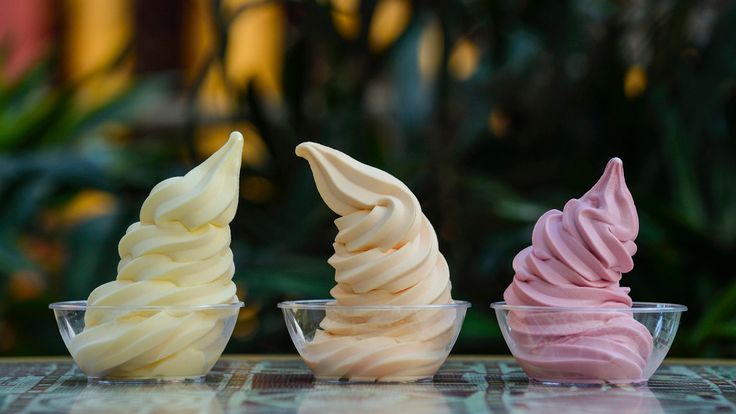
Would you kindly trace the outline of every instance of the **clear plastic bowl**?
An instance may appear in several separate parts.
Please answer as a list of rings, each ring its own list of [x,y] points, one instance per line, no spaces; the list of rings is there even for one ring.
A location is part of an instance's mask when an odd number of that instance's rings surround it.
[[[63,341],[77,365],[93,381],[169,382],[174,381],[201,381],[220,357],[233,331],[242,302],[229,304],[158,306],[88,306],[85,300],[51,303],[48,307],[53,310]]]
[[[290,336],[298,352],[312,371],[318,381],[343,382],[407,382],[430,381],[447,357],[455,342],[470,304],[464,301],[455,301],[450,304],[423,305],[357,306],[339,306],[332,300],[305,300],[278,303],[278,307],[282,309]]]
[[[667,354],[675,338],[681,315],[687,308],[682,305],[662,303],[634,302],[632,308],[611,308],[520,306],[509,305],[504,302],[497,302],[490,305],[495,311],[504,338],[511,352],[530,379],[547,384],[600,384],[606,382],[620,384],[644,384],[652,376]]]

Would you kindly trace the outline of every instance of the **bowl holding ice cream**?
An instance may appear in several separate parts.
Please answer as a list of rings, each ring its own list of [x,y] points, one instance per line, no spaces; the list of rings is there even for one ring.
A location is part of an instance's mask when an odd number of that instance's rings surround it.
[[[78,367],[94,382],[201,382],[220,357],[233,331],[242,302],[202,305],[120,306],[89,305],[87,301],[70,301],[51,304],[62,338]]]
[[[234,132],[226,144],[202,163],[183,176],[166,179],[155,186],[142,205],[139,221],[129,227],[119,243],[120,259],[116,279],[94,289],[86,301],[62,302],[51,304],[63,339],[76,364],[91,378],[107,380],[200,380],[210,370],[221,354],[232,333],[239,310],[243,305],[236,295],[236,287],[232,280],[235,270],[230,243],[231,238],[229,225],[236,212],[239,196],[239,180],[243,143],[242,134]]]
[[[351,382],[379,381],[384,382],[411,382],[431,379],[447,357],[457,337],[469,303],[452,300],[448,266],[439,249],[436,234],[415,196],[400,180],[383,171],[361,163],[341,152],[317,143],[307,142],[297,146],[296,154],[306,159],[310,165],[319,194],[330,209],[341,217],[335,220],[338,231],[333,245],[335,253],[327,262],[335,269],[335,285],[330,292],[332,298],[327,300],[283,302],[279,304],[296,348],[317,379]]]
[[[620,285],[622,275],[632,270],[634,265],[632,257],[638,248],[634,242],[640,228],[634,201],[625,183],[622,160],[615,158],[610,160],[600,180],[580,198],[568,201],[562,211],[551,210],[542,215],[535,225],[532,235],[532,245],[521,251],[513,260],[514,278],[504,294],[505,301],[493,304],[502,333],[513,355],[531,379],[549,383],[645,383],[663,360],[673,341],[685,306],[665,303],[640,303],[632,301],[629,288]]]
[[[279,306],[283,311],[289,333],[297,350],[314,374],[317,380],[335,382],[429,382],[447,358],[456,340],[469,304],[460,300],[445,304],[421,305],[387,305],[347,306],[339,305],[332,299],[281,302]]]
[[[679,325],[681,313],[687,309],[682,305],[663,303],[634,302],[630,308],[513,306],[503,302],[493,303],[501,331],[508,346],[517,361],[531,379],[546,384],[645,384],[665,358],[673,342]]]

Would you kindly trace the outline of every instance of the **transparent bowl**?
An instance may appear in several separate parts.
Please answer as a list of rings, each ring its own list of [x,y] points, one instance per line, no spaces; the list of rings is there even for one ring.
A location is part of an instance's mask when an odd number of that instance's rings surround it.
[[[233,331],[242,302],[227,304],[202,305],[152,306],[88,306],[85,300],[51,303],[48,307],[53,310],[63,341],[79,368],[93,381],[173,382],[180,381],[202,381],[221,355]]]
[[[455,342],[470,304],[464,301],[455,301],[450,304],[423,305],[357,306],[339,306],[332,300],[305,300],[278,303],[278,307],[282,309],[290,336],[297,350],[318,381],[341,382],[411,382],[430,381],[447,357]]]
[[[495,311],[502,334],[511,352],[530,379],[547,384],[599,384],[603,383],[630,384],[645,384],[662,362],[674,340],[682,313],[688,309],[682,305],[662,303],[634,302],[632,308],[612,308],[520,306],[509,305],[504,302],[497,302],[490,305]]]

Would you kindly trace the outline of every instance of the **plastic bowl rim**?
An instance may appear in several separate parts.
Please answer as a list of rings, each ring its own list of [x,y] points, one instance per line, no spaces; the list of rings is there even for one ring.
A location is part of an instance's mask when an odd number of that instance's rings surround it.
[[[277,304],[277,307],[281,309],[299,309],[322,310],[333,309],[358,311],[362,310],[373,311],[420,310],[453,309],[467,309],[472,306],[469,302],[460,300],[453,300],[453,302],[448,304],[422,304],[400,305],[340,305],[336,304],[334,299],[317,299],[313,300],[306,300],[284,301]]]
[[[210,310],[240,308],[245,306],[243,301],[226,304],[209,304],[187,305],[88,305],[86,300],[79,300],[77,301],[68,301],[56,302],[49,304],[49,309],[56,310],[70,311],[103,310],[108,310],[151,311],[159,311],[182,310],[187,311]]]
[[[684,312],[688,310],[687,306],[679,304],[652,302],[633,302],[631,308],[615,308],[593,307],[556,307],[538,306],[516,305],[509,305],[504,301],[490,303],[490,307],[497,310],[520,311],[566,312],[615,312],[638,313],[667,313]]]

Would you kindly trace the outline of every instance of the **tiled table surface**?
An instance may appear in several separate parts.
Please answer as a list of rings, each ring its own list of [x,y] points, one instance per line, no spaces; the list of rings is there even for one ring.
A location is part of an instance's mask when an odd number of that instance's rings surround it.
[[[551,387],[529,383],[521,370],[511,359],[488,357],[454,357],[445,364],[431,384],[380,384],[348,385],[315,383],[308,369],[298,358],[270,356],[224,356],[203,384],[88,384],[84,375],[67,359],[0,359],[0,412],[5,413],[157,413],[293,413],[321,413],[336,412],[352,414],[397,412],[402,414],[419,413],[571,413],[668,413],[736,412],[736,364],[730,361],[667,361],[645,387]]]

